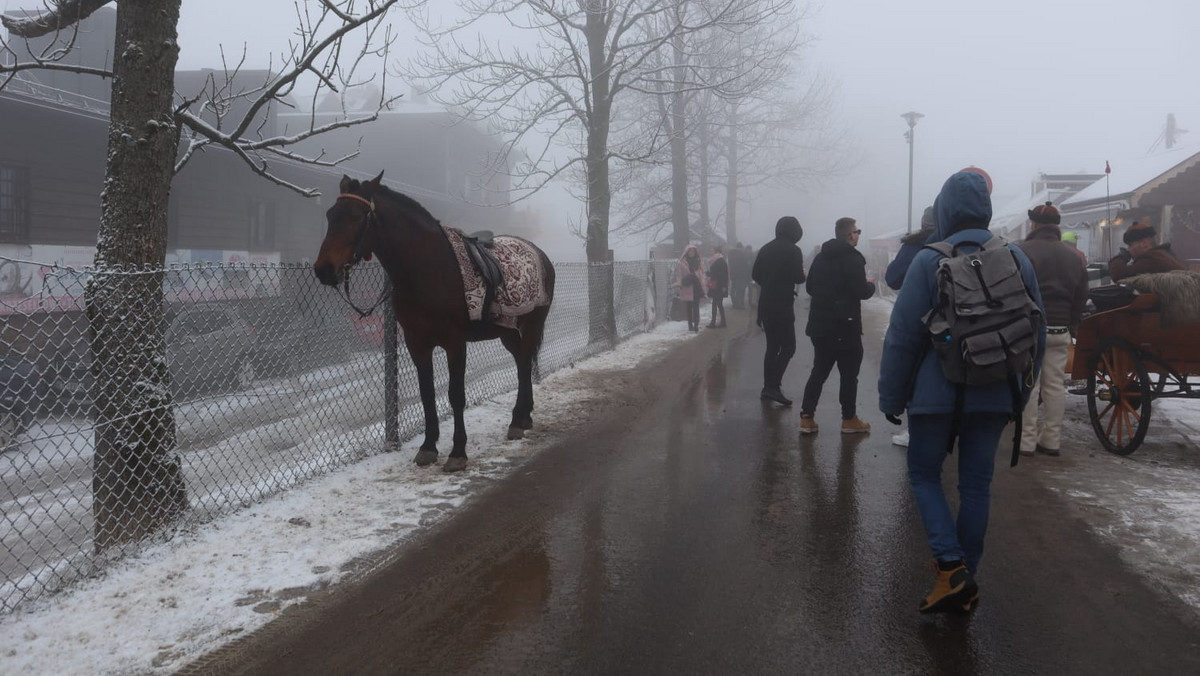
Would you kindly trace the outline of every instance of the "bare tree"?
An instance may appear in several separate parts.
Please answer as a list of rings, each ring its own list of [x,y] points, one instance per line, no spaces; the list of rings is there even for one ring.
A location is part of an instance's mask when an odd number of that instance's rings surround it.
[[[770,0],[743,0],[738,6],[702,30],[676,34],[669,49],[652,56],[652,69],[658,76],[649,97],[638,102],[633,118],[653,117],[668,141],[667,150],[630,170],[629,183],[643,188],[622,191],[622,206],[629,209],[619,229],[623,235],[640,232],[657,232],[668,219],[679,252],[696,233],[715,234],[710,190],[725,180],[719,165],[723,152],[713,146],[726,137],[727,106],[757,95],[781,97],[792,61],[804,43],[798,28],[807,14],[804,8],[797,9],[793,3]],[[697,17],[709,17],[713,9],[711,0],[680,0],[659,30],[667,30],[671,24],[694,24]],[[663,186],[663,167],[669,167],[669,183]],[[661,194],[669,190],[670,202],[664,203]]]
[[[422,82],[440,101],[462,112],[464,118],[484,119],[506,136],[508,152],[515,158],[513,189],[527,195],[580,166],[586,187],[586,251],[589,262],[604,262],[610,259],[609,228],[612,197],[609,163],[638,161],[652,153],[662,141],[653,137],[613,132],[614,110],[630,93],[651,91],[663,74],[650,67],[649,59],[681,35],[701,31],[734,15],[746,0],[713,0],[705,13],[697,12],[688,23],[672,21],[679,0],[460,0],[464,20],[445,27],[423,23],[429,38],[429,52],[406,67],[409,78]],[[530,31],[530,39],[510,42],[506,48],[488,40],[484,29],[497,25]],[[611,314],[611,297],[605,307],[604,279],[594,279],[591,288],[593,317]],[[612,339],[612,322],[606,320],[593,339]],[[517,46],[537,43],[535,50]]]
[[[270,106],[294,105],[289,98],[301,77],[314,77],[317,91],[358,83],[355,70],[367,56],[385,57],[391,38],[383,19],[401,0],[298,0],[295,6],[296,38],[262,81],[242,90],[234,82],[240,66],[226,67],[220,79],[213,77],[201,91],[176,95],[177,30],[181,0],[114,0],[118,8],[112,70],[66,63],[81,21],[105,5],[110,0],[45,0],[43,9],[24,17],[2,17],[11,36],[0,44],[5,64],[0,66],[0,82],[7,84],[27,71],[62,70],[112,79],[107,163],[96,258],[98,273],[89,283],[85,296],[93,358],[92,398],[96,423],[93,489],[96,550],[135,541],[173,521],[187,506],[186,491],[175,451],[175,431],[165,355],[163,278],[167,233],[167,208],[172,177],[197,151],[211,145],[229,148],[257,174],[308,196],[316,190],[291,184],[272,173],[272,163],[280,159],[333,163],[321,157],[302,157],[285,150],[289,144],[333,128],[369,122],[375,115],[344,118],[291,136],[263,135],[262,119]],[[353,34],[363,39],[361,48],[343,55],[344,39]],[[34,48],[30,39],[53,35],[48,47]]]
[[[847,172],[858,163],[858,154],[847,142],[845,129],[833,118],[835,85],[820,75],[813,75],[801,86],[793,86],[786,80],[770,90],[728,101],[721,111],[718,125],[720,141],[714,145],[724,160],[724,173],[714,181],[725,186],[724,218],[726,238],[731,241],[738,241],[737,221],[738,205],[756,190],[766,188],[802,189]]]

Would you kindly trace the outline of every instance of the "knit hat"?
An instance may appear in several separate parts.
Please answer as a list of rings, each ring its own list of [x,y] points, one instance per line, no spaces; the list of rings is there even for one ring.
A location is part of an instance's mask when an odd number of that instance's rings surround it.
[[[1126,231],[1122,238],[1125,244],[1130,244],[1140,239],[1155,237],[1157,233],[1151,225],[1147,224],[1142,224],[1135,221]]]
[[[1072,231],[1068,231],[1063,233],[1061,237],[1061,241],[1069,243],[1073,243],[1077,244],[1078,238],[1076,233]]]
[[[972,165],[960,170],[960,172],[972,172],[981,175],[985,180],[988,195],[991,195],[993,190],[993,182],[989,174],[984,170],[978,167]]]
[[[934,208],[930,206],[925,208],[920,223],[922,229],[933,229],[935,225],[934,216]]]
[[[1057,208],[1052,205],[1052,202],[1048,201],[1043,204],[1037,206],[1027,212],[1029,219],[1038,225],[1058,225],[1061,221],[1061,216]]]

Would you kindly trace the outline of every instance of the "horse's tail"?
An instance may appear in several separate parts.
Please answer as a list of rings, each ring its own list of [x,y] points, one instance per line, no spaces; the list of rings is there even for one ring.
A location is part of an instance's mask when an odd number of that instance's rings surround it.
[[[536,251],[542,264],[543,284],[547,297],[547,303],[544,310],[545,315],[542,319],[542,327],[537,336],[536,343],[533,347],[533,358],[535,373],[540,356],[540,352],[545,334],[545,325],[554,297],[556,277],[556,270],[550,259],[541,248],[531,244]]]

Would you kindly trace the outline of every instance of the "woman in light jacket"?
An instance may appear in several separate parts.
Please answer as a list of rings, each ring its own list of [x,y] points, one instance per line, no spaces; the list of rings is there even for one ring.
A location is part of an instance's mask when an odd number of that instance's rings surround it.
[[[677,297],[687,304],[688,312],[687,316],[689,330],[698,332],[699,324],[699,302],[705,295],[706,279],[701,258],[696,245],[688,245],[679,261],[675,285],[677,289]]]

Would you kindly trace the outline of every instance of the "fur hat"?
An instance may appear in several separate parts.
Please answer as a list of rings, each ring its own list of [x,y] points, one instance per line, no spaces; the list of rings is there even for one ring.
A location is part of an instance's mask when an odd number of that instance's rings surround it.
[[[1140,239],[1155,237],[1157,233],[1151,225],[1147,224],[1143,224],[1135,221],[1126,231],[1123,236],[1123,242],[1128,245]]]
[[[1049,200],[1043,204],[1037,206],[1027,212],[1030,220],[1038,225],[1057,225],[1061,223],[1061,216],[1059,211],[1055,208]]]

